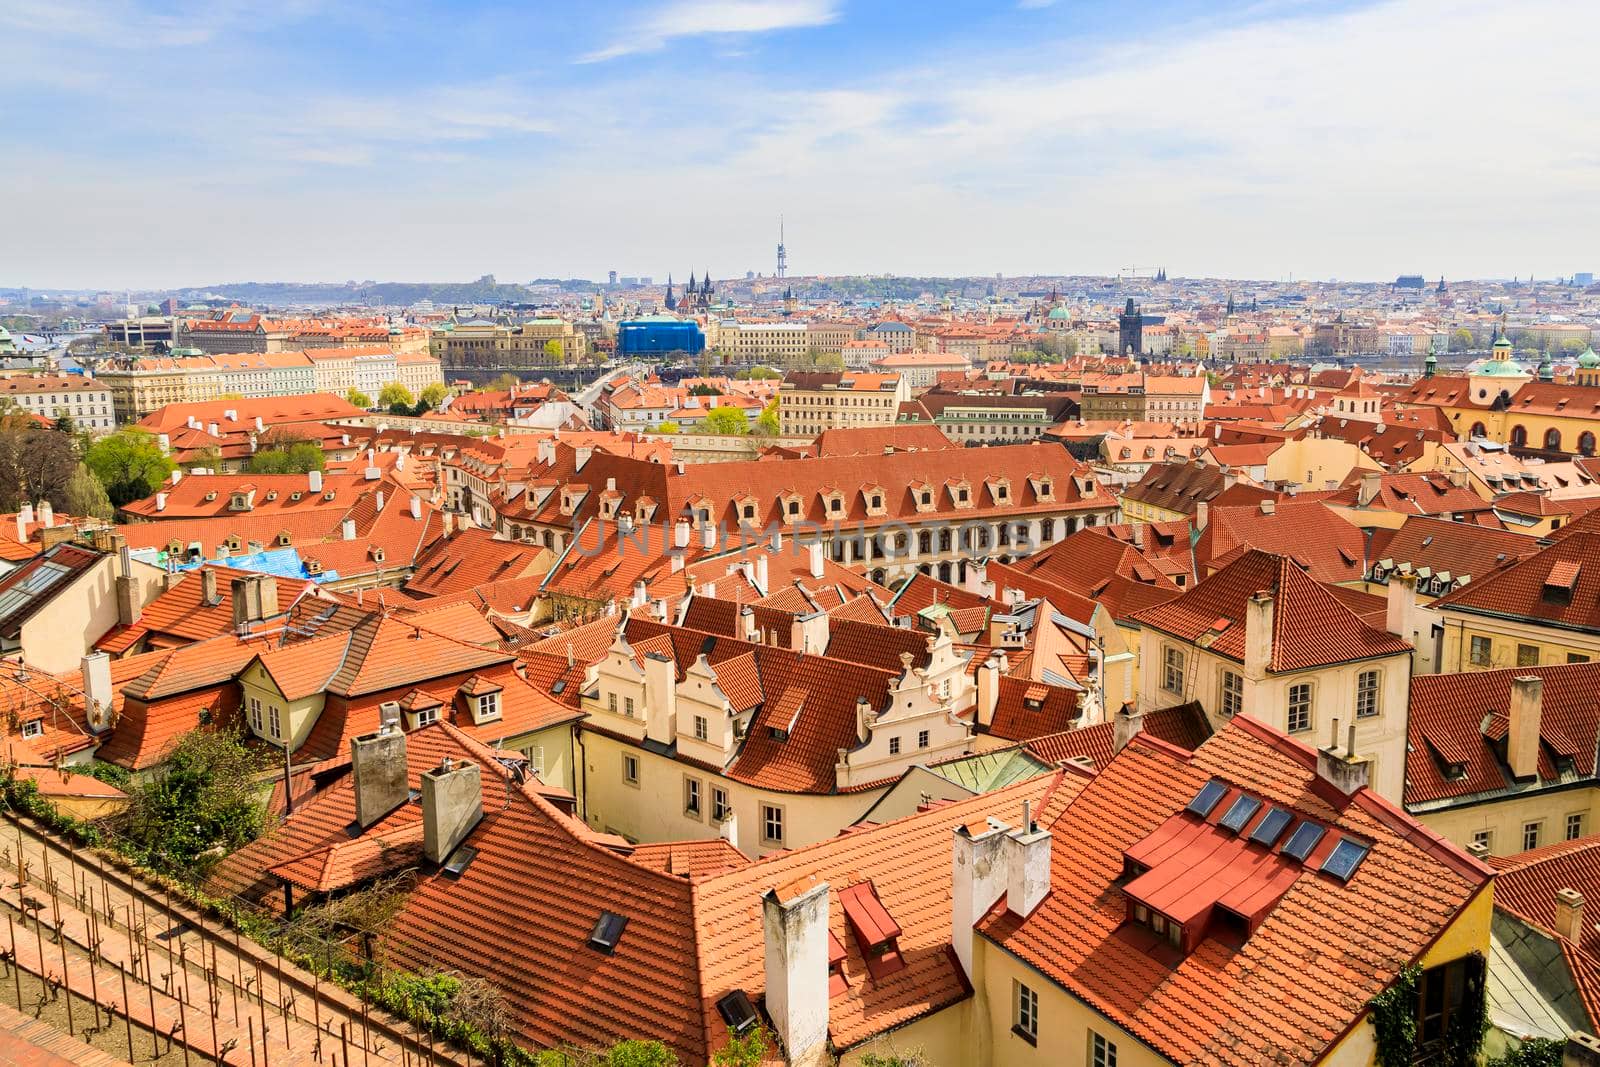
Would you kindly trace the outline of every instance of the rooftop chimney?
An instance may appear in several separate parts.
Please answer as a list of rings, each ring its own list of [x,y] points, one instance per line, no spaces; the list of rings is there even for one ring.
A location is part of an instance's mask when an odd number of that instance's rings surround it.
[[[1260,513],[1265,516],[1275,515],[1276,503],[1274,499],[1268,498],[1260,501],[1259,504]]]
[[[1555,894],[1556,903],[1554,928],[1557,934],[1577,945],[1583,938],[1583,924],[1584,896],[1572,887],[1558,889]]]
[[[168,494],[164,492],[158,492],[155,497],[155,507],[157,511],[164,511],[167,504]]]
[[[978,725],[987,727],[992,725],[998,701],[998,684],[1006,669],[1006,660],[1003,653],[995,651],[977,668],[976,689],[976,720]]]
[[[765,554],[756,556],[755,565],[754,584],[762,595],[766,595],[769,591],[768,582],[768,560]]]
[[[182,468],[174,468],[170,475],[170,484],[174,486],[178,485],[184,476]]]
[[[442,864],[476,825],[483,813],[480,771],[476,764],[464,762],[456,763],[446,756],[440,766],[423,774],[421,778],[421,801],[423,817],[424,855],[434,864]]]
[[[215,570],[209,567],[201,567],[201,582],[202,604],[209,606],[214,606],[220,602],[217,584],[217,576]]]
[[[975,923],[986,914],[1007,888],[1008,869],[1001,852],[1007,827],[995,819],[989,818],[957,827],[953,830],[951,944],[969,980],[973,974],[972,954]]]
[[[421,501],[418,496],[414,495],[409,499],[409,511],[412,518],[420,521],[421,515]]]
[[[809,614],[795,616],[791,624],[791,635],[790,646],[792,650],[804,654],[822,655],[828,645],[830,636],[829,617],[824,611],[817,611]]]
[[[23,526],[31,526],[35,521],[35,515],[33,505],[25,501],[19,508],[18,514],[19,534]]]
[[[1349,795],[1370,784],[1371,763],[1368,758],[1357,754],[1355,750],[1356,723],[1351,722],[1348,729],[1346,746],[1343,752],[1338,750],[1339,732],[1339,718],[1333,718],[1331,726],[1330,742],[1327,748],[1318,750],[1317,775],[1337,788],[1345,795]]]
[[[36,510],[38,517],[39,524],[46,529],[52,528],[54,524],[53,506],[48,499],[39,501]]]
[[[406,801],[409,796],[405,734],[390,725],[377,732],[353,738],[351,742],[351,762],[355,801],[356,821],[364,830]]]
[[[1246,606],[1244,672],[1246,677],[1255,680],[1264,678],[1270,664],[1272,655],[1274,626],[1274,597],[1269,591],[1261,590],[1251,596]]]
[[[1113,751],[1118,754],[1144,727],[1145,712],[1142,707],[1137,707],[1132,703],[1125,703],[1113,716]]]
[[[1388,576],[1385,590],[1386,602],[1386,629],[1391,633],[1417,645],[1417,598],[1416,589],[1417,579],[1414,574],[1393,573]]]
[[[29,538],[28,528],[30,524],[25,517],[23,512],[19,511],[16,517],[16,538],[19,543],[27,544]]]
[[[1537,776],[1540,747],[1542,708],[1542,677],[1535,675],[1513,677],[1510,691],[1506,759],[1515,779],[1525,779]]]
[[[1373,471],[1367,471],[1362,474],[1358,491],[1358,506],[1364,506],[1370,503],[1378,494],[1381,484],[1381,472]]]
[[[109,656],[106,652],[93,652],[81,658],[81,674],[88,724],[95,733],[102,733],[111,727],[114,695]]]
[[[808,574],[815,579],[821,579],[824,574],[824,545],[819,541],[812,541],[807,544],[808,564]]]
[[[323,488],[323,474],[321,470],[314,469],[307,472],[308,486],[309,491],[313,493],[320,493]]]
[[[1022,918],[1027,918],[1050,891],[1051,865],[1051,835],[1049,831],[1040,829],[1032,818],[1031,801],[1023,801],[1023,824],[1005,835],[1002,851],[1007,869],[1007,911]]]
[[[702,548],[708,551],[714,549],[716,544],[717,530],[716,526],[708,522],[701,527],[701,536]]]
[[[689,521],[681,517],[674,523],[673,544],[675,548],[684,548],[688,545],[691,529]]]
[[[354,518],[347,518],[341,521],[341,535],[343,540],[350,541],[356,539],[356,524]]]
[[[764,937],[765,1005],[790,1065],[810,1067],[828,1062],[829,928],[829,886],[814,875],[793,884],[768,890],[761,897]]]

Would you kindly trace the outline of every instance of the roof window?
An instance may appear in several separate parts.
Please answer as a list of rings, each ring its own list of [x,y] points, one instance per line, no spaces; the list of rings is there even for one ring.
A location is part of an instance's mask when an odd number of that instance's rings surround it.
[[[1217,779],[1213,779],[1206,784],[1186,807],[1186,811],[1204,818],[1208,817],[1228,789],[1225,783]]]
[[[1261,807],[1261,801],[1249,795],[1242,794],[1236,798],[1220,821],[1221,827],[1234,833],[1241,833],[1244,827]]]
[[[1330,874],[1342,882],[1347,883],[1370,850],[1369,846],[1345,836],[1339,842],[1324,860],[1320,869],[1322,873]]]
[[[625,916],[609,911],[603,911],[596,921],[587,942],[590,947],[606,955],[611,955],[617,947],[628,920]]]
[[[724,1022],[735,1035],[741,1035],[752,1029],[759,1021],[756,1011],[747,993],[742,989],[736,989],[717,1000],[717,1009]]]
[[[1324,826],[1304,820],[1296,829],[1282,849],[1282,853],[1299,862],[1303,863],[1319,843],[1326,832]]]

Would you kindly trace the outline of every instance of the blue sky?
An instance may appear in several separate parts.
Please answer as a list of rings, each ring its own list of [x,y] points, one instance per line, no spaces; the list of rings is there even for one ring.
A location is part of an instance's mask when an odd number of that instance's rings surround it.
[[[786,216],[793,273],[1113,273],[1126,266],[1235,277],[1388,277],[1411,270],[1457,277],[1600,270],[1600,81],[1593,62],[1600,6],[1560,0],[1415,0],[1114,3],[1085,0],[658,0],[420,5],[400,2],[9,0],[0,5],[0,140],[11,156],[1,175],[0,285],[158,286],[255,279],[537,277],[771,270],[777,215]]]

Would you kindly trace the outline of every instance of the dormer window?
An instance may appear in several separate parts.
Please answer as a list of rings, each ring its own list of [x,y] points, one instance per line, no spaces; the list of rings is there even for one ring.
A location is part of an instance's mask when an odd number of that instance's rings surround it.
[[[386,557],[385,550],[379,546],[373,546],[370,551],[371,560],[377,563],[383,563]]]
[[[243,546],[242,539],[237,535],[230,535],[225,542],[230,552],[237,552],[241,550]]]
[[[21,736],[25,739],[30,739],[42,737],[43,731],[43,719],[33,719],[21,724]]]
[[[477,697],[474,715],[476,721],[486,721],[500,718],[500,694],[496,692],[483,694]]]
[[[499,719],[502,713],[501,698],[503,691],[502,686],[479,675],[474,675],[463,684],[460,691],[466,702],[475,724],[481,724]]]
[[[841,889],[839,896],[845,911],[847,922],[856,940],[871,976],[875,980],[881,980],[905,967],[905,962],[898,950],[897,940],[903,931],[881,902],[871,880]]]
[[[206,493],[204,498],[206,502],[214,502],[217,498],[217,493],[214,489]]]
[[[289,547],[292,543],[292,536],[286,529],[278,535],[276,540],[279,547]]]
[[[321,574],[323,570],[322,562],[312,559],[305,560],[305,567],[308,574],[314,575]]]

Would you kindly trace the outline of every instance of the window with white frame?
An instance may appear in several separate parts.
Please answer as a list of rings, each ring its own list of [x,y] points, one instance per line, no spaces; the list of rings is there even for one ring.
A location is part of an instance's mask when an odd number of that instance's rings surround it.
[[[1180,694],[1184,691],[1184,652],[1180,649],[1168,646],[1164,651],[1163,674],[1163,688],[1169,692]]]
[[[1522,833],[1522,848],[1525,852],[1539,847],[1542,829],[1542,821],[1532,821],[1524,823]]]
[[[268,723],[270,736],[276,739],[281,739],[283,735],[280,709],[275,705],[268,705]]]
[[[684,810],[687,815],[699,819],[702,813],[702,783],[699,779],[686,776],[684,780]]]
[[[1583,836],[1585,817],[1583,812],[1567,814],[1565,828],[1567,841],[1575,840]]]
[[[42,737],[43,731],[43,719],[34,719],[23,723],[21,726],[21,736],[26,739]]]
[[[522,756],[527,760],[529,768],[536,774],[541,776],[545,773],[544,756],[543,746],[529,746],[521,749]]]
[[[261,701],[256,697],[251,697],[249,703],[249,718],[252,729],[258,734],[264,732],[264,722]]]
[[[1224,718],[1231,718],[1242,712],[1243,694],[1243,679],[1239,673],[1223,669],[1221,676],[1220,713]]]
[[[695,715],[693,724],[694,730],[694,737],[699,740],[707,740],[709,735],[707,717],[700,715]]]
[[[1381,675],[1377,669],[1360,672],[1357,680],[1356,703],[1355,709],[1357,718],[1375,717],[1380,711],[1379,699]]]
[[[499,701],[499,693],[484,693],[476,697],[477,719],[481,721],[498,718],[500,714]]]
[[[711,817],[716,822],[724,821],[732,814],[727,790],[718,786],[712,786]]]
[[[1036,991],[1020,981],[1013,980],[1013,1033],[1032,1044],[1037,1043],[1038,1031],[1038,996]]]
[[[420,728],[434,723],[438,721],[440,714],[440,710],[438,706],[434,706],[420,709],[416,713],[416,725]]]
[[[635,702],[633,697],[627,697],[624,701],[624,713],[627,717],[631,718],[635,717]]]
[[[613,713],[618,712],[618,697],[615,691],[607,694],[608,710]]]
[[[1291,733],[1303,732],[1312,729],[1312,685],[1308,683],[1297,683],[1288,688],[1287,730]]]
[[[1478,845],[1488,852],[1492,853],[1493,849],[1493,831],[1488,829],[1477,830],[1473,835],[1472,840],[1473,845]]]
[[[783,846],[784,842],[784,810],[779,806],[767,804],[761,804],[762,844]]]

